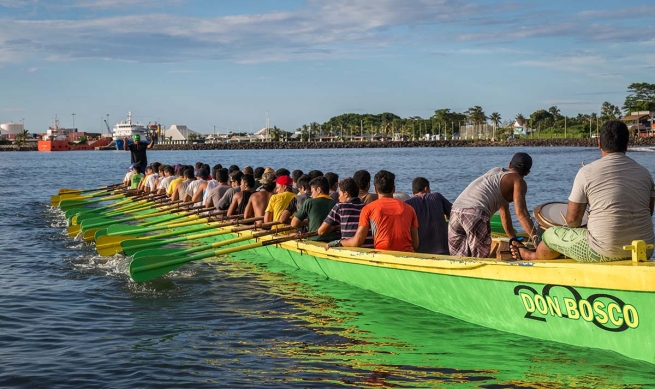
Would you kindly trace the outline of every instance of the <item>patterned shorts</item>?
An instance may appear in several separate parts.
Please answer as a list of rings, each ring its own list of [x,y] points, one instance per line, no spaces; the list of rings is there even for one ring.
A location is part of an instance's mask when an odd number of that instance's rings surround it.
[[[489,258],[491,247],[491,235],[490,216],[482,210],[471,208],[466,209],[452,209],[449,222],[448,235],[448,240],[450,255],[457,256],[484,258]]]
[[[543,234],[542,239],[544,243],[550,250],[558,252],[568,257],[581,262],[604,262],[628,259],[631,255],[627,252],[626,258],[617,258],[607,257],[597,253],[590,246],[586,238],[587,228],[571,228],[558,226],[547,229]]]

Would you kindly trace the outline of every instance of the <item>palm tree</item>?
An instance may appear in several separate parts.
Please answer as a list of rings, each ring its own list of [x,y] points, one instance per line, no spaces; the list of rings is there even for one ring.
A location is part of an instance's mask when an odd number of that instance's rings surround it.
[[[465,113],[470,121],[475,124],[481,124],[487,121],[487,117],[486,115],[480,106],[473,106],[475,107],[470,107]]]
[[[497,112],[493,112],[489,117],[489,118],[493,124],[497,127],[499,127],[500,124],[502,119],[500,114]]]
[[[306,123],[301,126],[302,130],[302,135],[301,139],[304,141],[308,141],[308,139],[310,139],[309,127]]]
[[[16,144],[20,147],[21,146],[26,142],[29,137],[29,132],[25,129],[20,132],[20,133],[16,135],[15,140]]]
[[[525,116],[520,113],[516,116],[516,120],[520,122],[526,121],[525,120]]]
[[[548,110],[549,113],[553,116],[553,120],[556,121],[557,121],[560,115],[560,111],[558,107],[556,106],[551,106]]]

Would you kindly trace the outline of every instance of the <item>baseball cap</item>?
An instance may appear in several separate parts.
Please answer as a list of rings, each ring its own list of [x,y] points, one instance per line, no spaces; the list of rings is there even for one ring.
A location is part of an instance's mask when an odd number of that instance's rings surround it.
[[[276,184],[282,185],[290,188],[293,187],[293,182],[292,178],[286,175],[285,175],[278,177],[276,181]]]
[[[134,141],[139,141],[140,139],[140,135],[138,134],[134,134],[132,137]]]
[[[523,152],[515,153],[510,162],[510,167],[515,168],[519,173],[524,174],[529,173],[532,166],[532,158],[528,154]]]
[[[259,181],[262,185],[269,184],[270,182],[274,182],[276,178],[274,173],[268,172],[267,172],[263,174],[261,179]]]
[[[128,171],[129,171],[133,170],[136,165],[136,163],[132,163],[128,169]]]

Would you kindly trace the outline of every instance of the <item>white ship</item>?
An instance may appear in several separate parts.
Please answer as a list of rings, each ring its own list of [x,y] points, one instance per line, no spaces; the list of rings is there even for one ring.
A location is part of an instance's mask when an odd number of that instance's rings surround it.
[[[123,150],[123,138],[126,137],[128,138],[128,144],[132,143],[132,136],[138,133],[141,137],[141,141],[144,142],[144,141],[149,143],[149,138],[148,129],[140,123],[132,123],[132,114],[130,110],[127,116],[127,121],[123,121],[115,125],[113,131],[113,139],[117,150]]]

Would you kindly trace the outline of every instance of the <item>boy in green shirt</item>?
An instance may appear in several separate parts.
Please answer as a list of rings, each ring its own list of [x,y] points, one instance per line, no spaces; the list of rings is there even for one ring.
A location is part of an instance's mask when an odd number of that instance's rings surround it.
[[[139,164],[135,164],[133,168],[133,173],[131,177],[131,182],[130,189],[138,189],[138,186],[140,182],[144,175],[142,174],[141,174],[140,170],[141,168]]]
[[[328,181],[325,177],[321,176],[311,180],[309,184],[312,198],[305,200],[291,221],[291,226],[298,228],[304,225],[308,225],[308,231],[313,232],[318,230],[322,223],[336,203],[329,195],[329,185]],[[307,238],[311,240],[324,241],[331,241],[339,238],[339,233],[333,232],[326,235],[319,235]]]

